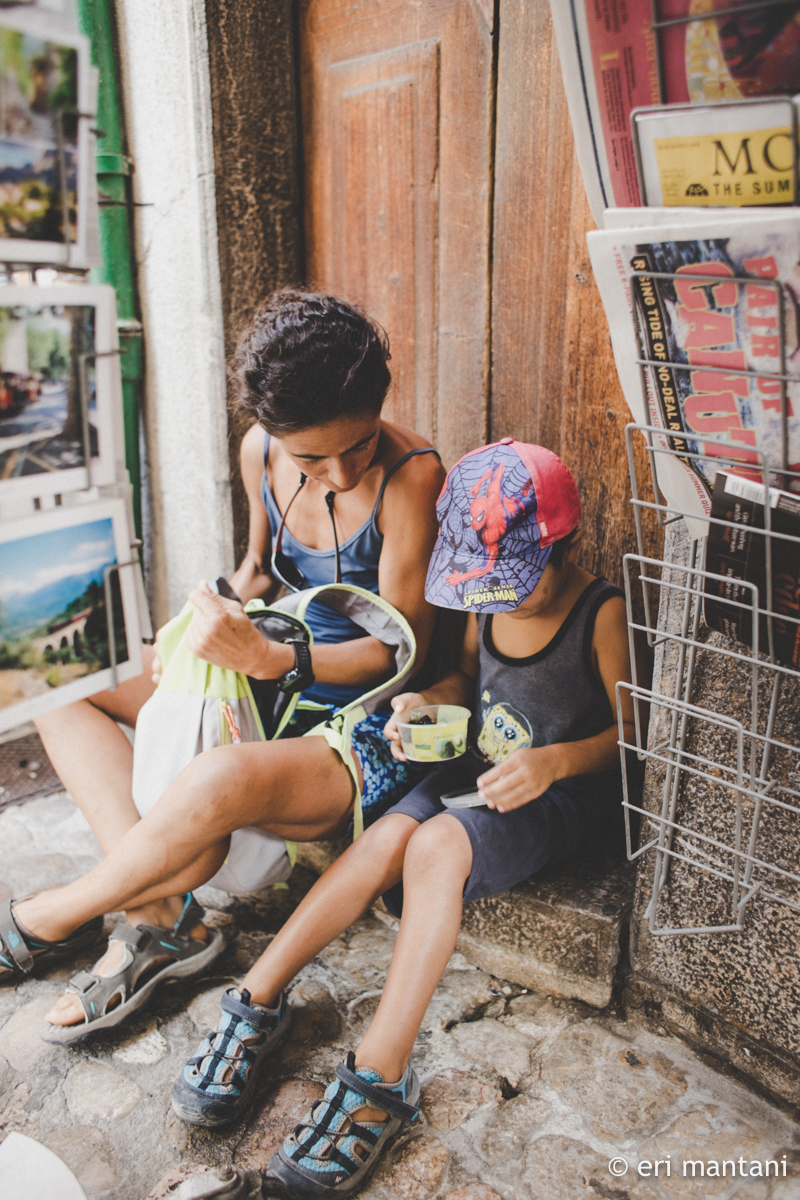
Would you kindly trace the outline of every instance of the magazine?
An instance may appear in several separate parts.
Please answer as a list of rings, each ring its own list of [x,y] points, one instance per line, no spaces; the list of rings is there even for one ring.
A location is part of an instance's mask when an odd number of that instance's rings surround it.
[[[754,97],[792,95],[800,90],[800,32],[794,4],[770,5],[756,11],[746,0],[608,0],[603,5],[580,0],[551,0],[551,11],[578,156],[592,212],[599,226],[603,208],[641,205],[631,124],[633,109],[661,104],[706,104]],[[742,7],[741,15],[730,11]]]
[[[713,223],[678,220],[672,225],[590,232],[587,237],[592,264],[609,323],[618,375],[635,422],[669,430],[672,436],[659,442],[678,456],[656,455],[659,483],[670,506],[700,519],[708,518],[717,463],[753,479],[761,479],[761,454],[772,472],[800,469],[800,336],[800,213],[794,210],[743,219],[720,218]],[[785,375],[786,424],[783,419]]]
[[[796,107],[790,98],[767,98],[706,105],[677,105],[635,110],[632,119],[642,204],[695,207],[721,206],[728,207],[788,205],[797,201],[797,171],[793,147],[796,143]]]
[[[725,577],[725,581],[706,579],[703,617],[709,626],[740,642],[753,646],[753,589],[742,584],[753,584],[757,589],[759,610],[767,610],[766,537],[761,531],[765,530],[764,486],[720,470],[715,479],[705,567],[708,572]],[[770,529],[776,536],[770,537],[772,592],[773,632],[773,647],[776,661],[800,670],[800,551],[800,541],[789,541],[786,535],[800,539],[800,496],[774,488],[769,488]],[[767,619],[762,615],[758,622],[758,648],[761,653],[769,654],[769,633]],[[714,519],[732,524],[716,524]]]

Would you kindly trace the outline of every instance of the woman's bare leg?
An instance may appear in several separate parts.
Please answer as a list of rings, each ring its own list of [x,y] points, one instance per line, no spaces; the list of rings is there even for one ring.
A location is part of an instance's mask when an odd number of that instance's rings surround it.
[[[35,721],[49,758],[66,789],[88,821],[104,852],[108,854],[140,819],[132,798],[133,748],[120,723],[135,729],[139,711],[156,689],[152,674],[153,647],[143,645],[143,673],[111,691],[100,692],[90,698],[43,715]],[[137,908],[129,908],[125,916],[132,925],[149,924],[170,928],[179,917],[185,902],[180,892]],[[70,1024],[82,1018],[82,1009],[74,996],[66,996],[59,1001],[47,1018],[54,1023]],[[113,942],[108,951],[93,968],[98,975],[113,974],[125,957],[124,946]],[[208,934],[201,923],[191,932],[194,937],[204,939]]]
[[[352,804],[352,781],[346,766],[322,737],[298,739],[220,747],[198,756],[184,769],[145,818],[135,824],[94,870],[83,878],[20,903],[14,909],[24,927],[46,940],[62,939],[95,915],[127,906],[141,906],[174,894],[179,879],[181,888],[199,885],[210,877],[212,864],[224,853],[230,832],[254,823],[286,839],[305,841],[334,836],[342,829]]]

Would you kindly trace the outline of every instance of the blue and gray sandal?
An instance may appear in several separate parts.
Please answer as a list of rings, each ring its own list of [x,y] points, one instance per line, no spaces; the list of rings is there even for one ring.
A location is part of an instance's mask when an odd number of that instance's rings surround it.
[[[61,959],[80,952],[94,943],[102,932],[103,920],[101,916],[88,921],[67,938],[61,941],[51,942],[38,938],[17,921],[13,912],[14,900],[6,900],[0,906],[0,983],[9,982],[12,978],[18,980],[32,973],[37,959]]]
[[[418,1078],[410,1064],[398,1084],[386,1085],[378,1073],[368,1068],[356,1068],[354,1052],[349,1052],[345,1063],[340,1063],[323,1099],[315,1102],[307,1115],[271,1159],[265,1175],[264,1192],[271,1195],[270,1189],[293,1200],[315,1200],[330,1196],[348,1196],[363,1186],[372,1174],[388,1144],[396,1135],[418,1119],[420,1087]],[[356,1122],[351,1115],[367,1105],[388,1113],[385,1122],[363,1124]]]
[[[122,942],[126,948],[122,964],[110,975],[99,975],[94,971],[81,971],[70,980],[67,991],[77,994],[85,1019],[75,1024],[63,1026],[44,1022],[40,1036],[47,1042],[64,1045],[75,1044],[96,1031],[117,1026],[133,1012],[144,1006],[158,985],[166,980],[191,978],[206,969],[224,950],[227,941],[220,930],[209,929],[205,940],[194,939],[190,932],[202,921],[205,911],[189,893],[185,898],[183,910],[171,930],[144,924],[133,927],[123,920],[113,930],[109,942]]]
[[[275,1010],[251,1003],[251,995],[245,988],[240,992],[232,988],[224,993],[221,1000],[222,1014],[216,1028],[207,1036],[174,1085],[172,1103],[175,1112],[183,1121],[208,1127],[219,1126],[235,1120],[245,1113],[263,1077],[263,1070],[270,1056],[274,1054],[288,1035],[291,1024],[291,1010],[283,993]]]

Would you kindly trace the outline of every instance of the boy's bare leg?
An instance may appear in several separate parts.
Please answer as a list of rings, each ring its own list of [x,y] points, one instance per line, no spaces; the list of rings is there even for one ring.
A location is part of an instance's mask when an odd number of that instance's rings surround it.
[[[472,848],[464,826],[453,816],[441,813],[418,828],[407,843],[403,867],[403,908],[399,931],[382,997],[372,1022],[356,1052],[356,1064],[377,1070],[388,1083],[401,1079],[408,1062],[425,1012],[456,945],[461,923],[463,888],[472,867]]]
[[[372,826],[320,878],[242,982],[254,1002],[274,1008],[280,992],[308,962],[365,911],[376,898],[402,878],[404,887],[403,914],[387,980],[376,1015],[356,1052],[356,1065],[377,1070],[388,1083],[400,1080],[410,1058],[423,1016],[455,947],[461,923],[463,887],[472,867],[472,848],[463,824],[445,813],[420,826],[411,816],[389,814]],[[387,1113],[366,1106],[353,1115],[358,1121],[383,1121]]]
[[[403,877],[403,860],[407,844],[419,825],[413,818],[400,814],[388,814],[371,826],[320,877],[245,977],[241,986],[249,991],[254,1002],[274,1008],[282,990],[310,960],[362,915],[379,896]]]
[[[98,866],[84,878],[17,904],[14,911],[23,927],[47,941],[64,938],[93,916],[125,907],[142,911],[143,906],[201,885],[215,873],[226,854],[231,831],[256,823],[278,836],[301,841],[335,836],[344,826],[352,804],[352,780],[345,765],[323,738],[304,738],[301,757],[296,740],[244,744],[219,748],[198,756],[182,772],[147,816],[136,823]]]

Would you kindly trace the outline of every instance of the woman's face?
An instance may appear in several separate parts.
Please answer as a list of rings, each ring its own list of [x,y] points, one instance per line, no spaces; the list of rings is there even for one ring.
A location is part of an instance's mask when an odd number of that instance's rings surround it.
[[[282,447],[302,473],[336,493],[352,491],[360,482],[375,456],[381,425],[381,414],[361,413],[344,415],[328,423],[288,434],[279,438]]]

